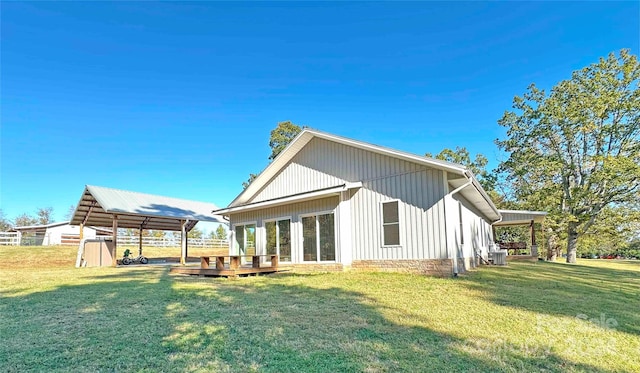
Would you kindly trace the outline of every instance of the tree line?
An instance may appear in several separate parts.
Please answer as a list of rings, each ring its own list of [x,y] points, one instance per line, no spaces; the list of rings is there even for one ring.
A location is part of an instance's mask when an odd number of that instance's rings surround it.
[[[38,208],[34,216],[27,213],[23,213],[17,216],[13,219],[9,219],[0,208],[0,232],[8,230],[15,226],[21,226],[44,225],[54,222],[52,220],[53,207],[46,207],[44,208]]]

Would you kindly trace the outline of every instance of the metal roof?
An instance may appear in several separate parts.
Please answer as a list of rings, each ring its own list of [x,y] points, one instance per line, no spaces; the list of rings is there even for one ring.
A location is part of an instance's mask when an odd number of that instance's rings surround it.
[[[536,223],[542,223],[544,219],[548,212],[540,211],[512,210],[499,210],[502,216],[502,220],[493,224],[496,226],[523,225],[528,225],[532,220]]]
[[[77,228],[77,225],[71,225],[69,220],[62,222],[57,222],[46,224],[41,225],[21,226],[14,227],[8,230],[12,232],[15,231],[25,232],[38,231],[45,231],[50,228],[58,227],[68,225],[66,226]],[[86,228],[93,229],[97,231],[112,233],[112,228],[98,227],[87,225]]]
[[[461,191],[462,195],[475,205],[486,216],[493,221],[499,220],[501,216],[497,208],[469,170],[463,166],[458,164],[388,148],[335,135],[307,128],[301,131],[288,145],[256,178],[252,183],[229,204],[229,208],[241,206],[247,203],[269,183],[314,137],[351,146],[376,153],[413,162],[461,176],[461,184],[469,180],[473,181],[472,185]],[[449,179],[450,184],[455,188],[456,184]]]
[[[68,220],[63,222],[57,222],[45,224],[39,224],[27,226],[16,226],[11,228],[10,231],[19,231],[40,230],[46,230],[46,229],[69,224]]]
[[[70,223],[72,225],[87,225],[103,227],[112,227],[114,214],[118,216],[118,228],[136,228],[177,231],[181,230],[182,221],[188,221],[186,230],[190,230],[200,221],[227,223],[222,217],[213,215],[210,212],[219,208],[215,205],[210,203],[187,200],[96,186],[87,185],[78,204]]]

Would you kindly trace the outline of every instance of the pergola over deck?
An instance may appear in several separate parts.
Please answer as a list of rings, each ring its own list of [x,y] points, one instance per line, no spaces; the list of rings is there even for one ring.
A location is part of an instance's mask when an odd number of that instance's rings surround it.
[[[543,211],[510,210],[499,210],[502,217],[502,219],[492,225],[494,242],[496,242],[496,236],[495,227],[522,226],[530,226],[530,232],[531,256],[537,257],[537,247],[535,233],[535,223],[542,223],[547,213]]]
[[[188,252],[188,245],[187,234],[200,221],[227,223],[221,216],[211,215],[211,211],[218,209],[215,204],[121,190],[103,187],[87,185],[71,220],[70,224],[80,226],[80,241],[82,241],[83,226],[113,227],[113,244],[117,252],[117,228],[124,228],[140,229],[140,236],[143,229],[148,229],[181,232],[181,263],[185,264]],[[114,251],[113,260],[115,265],[117,256]]]

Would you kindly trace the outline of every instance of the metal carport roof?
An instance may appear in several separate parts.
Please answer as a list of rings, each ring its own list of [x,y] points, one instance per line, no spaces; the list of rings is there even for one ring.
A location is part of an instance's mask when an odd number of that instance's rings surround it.
[[[227,223],[221,216],[211,215],[211,211],[218,210],[216,204],[187,200],[96,186],[87,185],[77,206],[70,224],[75,225],[86,225],[102,227],[112,227],[114,215],[117,216],[117,227],[122,228],[136,228],[175,231],[181,231],[182,223],[185,222],[185,228],[188,232],[200,221]]]

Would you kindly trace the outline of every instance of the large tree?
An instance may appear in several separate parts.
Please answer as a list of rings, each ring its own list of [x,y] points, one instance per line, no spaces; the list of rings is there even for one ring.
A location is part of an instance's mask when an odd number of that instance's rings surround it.
[[[603,210],[609,206],[616,207],[634,203],[640,195],[640,66],[636,57],[623,49],[617,56],[613,53],[597,62],[573,73],[571,78],[555,85],[548,94],[532,84],[522,97],[514,97],[513,111],[507,111],[498,123],[507,129],[507,138],[496,142],[510,157],[500,165],[512,181],[517,197],[548,210],[557,216],[566,230],[567,250],[567,262],[575,263],[579,237],[589,232]]]
[[[39,208],[37,212],[37,223],[43,225],[44,225],[48,224],[52,222],[52,216],[53,208],[51,207],[47,207],[45,208]]]
[[[278,122],[276,127],[270,132],[270,136],[269,145],[271,149],[271,155],[267,158],[271,161],[277,157],[286,147],[305,127],[301,127],[289,121]],[[245,190],[258,175],[256,174],[250,173],[248,180],[242,183]]]
[[[33,226],[32,225],[38,224],[38,219],[35,218],[25,213],[23,213],[15,218],[13,222],[14,227]]]
[[[495,189],[497,181],[497,179],[494,172],[487,170],[488,160],[484,155],[478,153],[472,161],[469,151],[464,147],[456,147],[456,149],[452,150],[448,148],[443,149],[441,152],[434,156],[430,153],[426,153],[425,156],[459,164],[468,168],[477,178],[484,189],[488,191]]]
[[[269,145],[272,151],[272,152],[268,159],[271,160],[275,159],[297,135],[304,129],[290,121],[284,121],[277,124],[276,128],[271,131]]]

